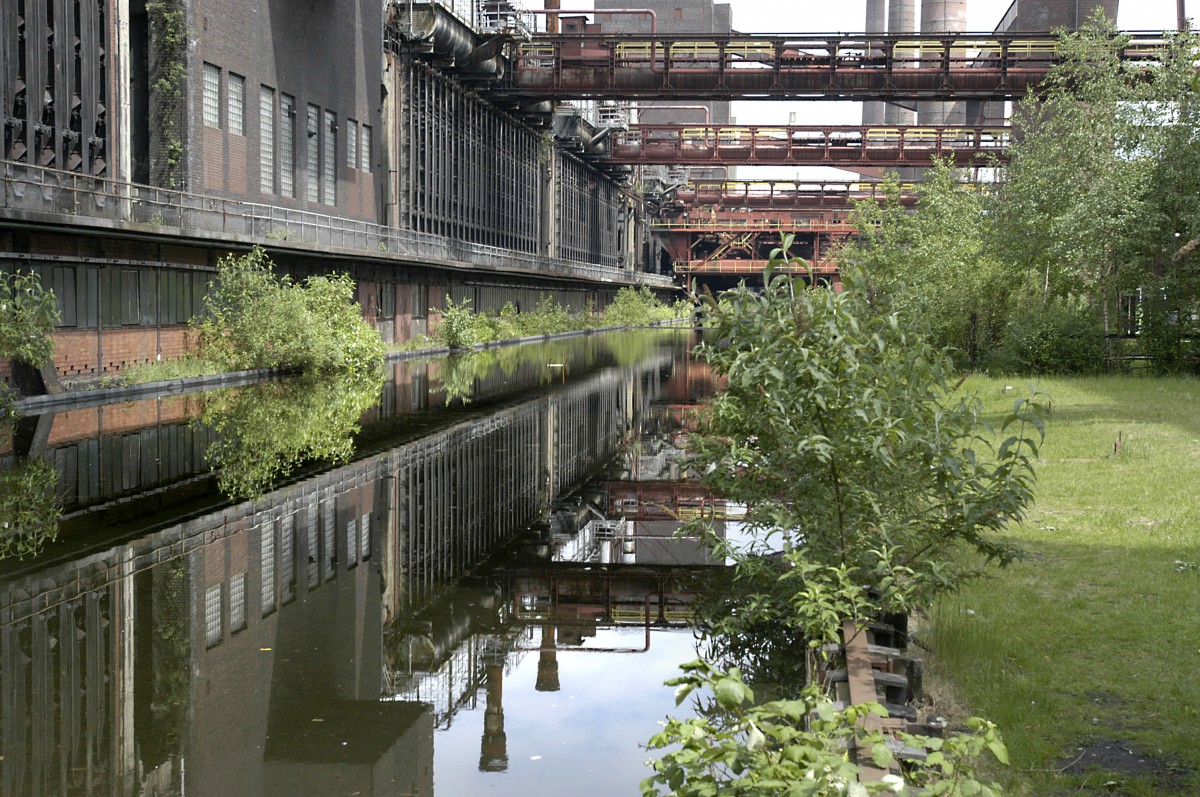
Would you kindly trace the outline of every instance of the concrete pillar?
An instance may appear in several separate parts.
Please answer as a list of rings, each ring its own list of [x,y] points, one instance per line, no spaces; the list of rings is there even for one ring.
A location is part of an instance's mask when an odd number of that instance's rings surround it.
[[[921,32],[926,34],[957,33],[966,31],[967,0],[923,0],[921,11]],[[923,125],[959,125],[966,123],[966,108],[964,102],[923,102],[918,104],[919,123]]]
[[[888,33],[893,34],[899,34],[912,33],[916,31],[916,0],[891,0],[889,4],[888,23]],[[911,125],[915,123],[916,116],[915,111],[889,103],[884,114],[884,123],[890,126],[905,125]]]

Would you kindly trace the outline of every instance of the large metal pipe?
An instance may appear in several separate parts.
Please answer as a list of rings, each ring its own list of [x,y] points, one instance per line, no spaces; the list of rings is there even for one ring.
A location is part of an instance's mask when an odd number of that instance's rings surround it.
[[[559,14],[604,14],[648,16],[651,21],[651,34],[655,34],[657,30],[657,16],[655,11],[649,8],[587,9],[563,9],[559,8],[549,9],[521,9],[516,13],[521,14],[552,16],[556,19]]]
[[[957,33],[966,32],[967,0],[923,0],[921,10],[921,33],[926,34]],[[959,125],[966,123],[966,105],[961,102],[923,102],[918,104],[918,113],[919,123],[923,125]]]

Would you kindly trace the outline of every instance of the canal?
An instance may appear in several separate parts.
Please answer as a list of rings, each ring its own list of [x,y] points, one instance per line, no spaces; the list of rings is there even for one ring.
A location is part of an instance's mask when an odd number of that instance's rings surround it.
[[[382,385],[295,380],[147,398],[119,404],[85,403],[27,418],[0,445],[0,512],[7,512],[0,570],[0,794],[10,797],[61,795],[316,795],[633,794],[646,771],[643,744],[674,709],[673,691],[661,684],[696,654],[687,620],[690,578],[716,564],[698,541],[672,537],[678,517],[723,510],[688,483],[682,457],[690,408],[714,389],[707,369],[689,359],[690,330],[589,335],[456,357],[391,363]]]

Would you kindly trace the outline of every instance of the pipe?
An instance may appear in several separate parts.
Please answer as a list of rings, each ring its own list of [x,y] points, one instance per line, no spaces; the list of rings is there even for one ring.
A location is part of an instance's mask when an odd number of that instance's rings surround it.
[[[605,14],[628,15],[649,16],[651,21],[651,34],[657,34],[657,17],[656,12],[649,8],[587,9],[569,9],[553,8],[551,9],[519,9],[517,14],[541,15],[546,16],[553,15],[556,20],[559,14]]]
[[[1185,4],[1185,0],[1177,0],[1177,12],[1178,30],[1182,32],[1188,29],[1188,21],[1186,15]]]
[[[705,114],[704,125],[711,125],[711,109],[709,106],[700,104],[688,105],[674,105],[631,104],[624,107],[630,110],[646,111],[661,110],[703,110]]]

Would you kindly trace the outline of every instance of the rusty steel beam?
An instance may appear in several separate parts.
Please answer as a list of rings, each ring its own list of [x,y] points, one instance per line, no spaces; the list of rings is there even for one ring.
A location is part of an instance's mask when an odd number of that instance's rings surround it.
[[[673,207],[680,211],[695,207],[717,207],[727,209],[750,208],[850,208],[855,201],[884,197],[882,183],[830,181],[814,182],[773,180],[762,181],[690,182],[673,189],[675,203]],[[901,203],[907,205],[915,204],[916,199],[912,192],[912,184],[901,184]]]
[[[957,99],[999,100],[1023,97],[1059,60],[1057,39],[1046,33],[944,33],[932,34],[754,36],[745,34],[707,35],[538,35],[512,46],[513,69],[510,82],[496,90],[542,98],[569,98],[822,99]],[[1155,65],[1165,41],[1161,34],[1134,35],[1118,55],[1133,68]]]
[[[613,164],[742,165],[813,165],[928,166],[933,157],[950,158],[956,166],[985,165],[994,160],[1005,160],[1011,132],[1005,127],[924,126],[920,127],[832,126],[639,125],[626,131],[613,131],[608,159]]]

